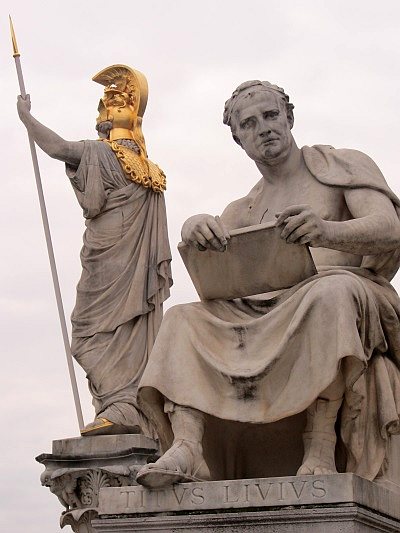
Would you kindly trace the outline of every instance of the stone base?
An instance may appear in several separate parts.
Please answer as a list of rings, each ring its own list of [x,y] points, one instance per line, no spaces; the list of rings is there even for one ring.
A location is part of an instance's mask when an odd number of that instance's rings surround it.
[[[339,505],[329,508],[273,510],[260,512],[225,513],[221,514],[216,513],[197,515],[171,516],[143,518],[139,520],[135,518],[117,518],[101,520],[93,520],[92,525],[95,533],[125,533],[151,531],[155,533],[189,533],[206,531],[214,533],[262,533],[372,533],[381,532],[399,533],[399,522],[387,518],[358,506],[349,506]]]
[[[351,474],[336,474],[328,476],[306,476],[254,479],[178,484],[167,489],[150,491],[138,486],[115,488],[102,488],[99,497],[98,517],[91,522],[94,533],[128,533],[150,531],[162,533],[203,531],[218,532],[243,532],[304,533],[315,532],[334,533],[400,532],[400,491],[394,491]]]
[[[36,460],[45,466],[45,470],[41,476],[42,485],[47,486],[65,508],[60,519],[61,528],[69,524],[75,533],[92,533],[91,522],[97,515],[97,510],[100,490],[106,487],[120,488],[136,484],[136,476],[138,469],[157,453],[157,445],[155,441],[142,435],[132,434],[127,435],[102,436],[73,438],[53,441],[52,453],[39,455]]]

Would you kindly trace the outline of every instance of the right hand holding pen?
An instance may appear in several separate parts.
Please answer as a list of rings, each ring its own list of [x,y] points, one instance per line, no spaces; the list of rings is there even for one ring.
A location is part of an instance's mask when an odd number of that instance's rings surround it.
[[[31,107],[30,95],[28,93],[24,99],[20,94],[18,97],[17,104],[17,108],[18,114],[22,122],[23,122],[30,113]]]
[[[219,217],[215,217],[207,214],[201,214],[190,217],[183,225],[181,234],[183,242],[196,247],[202,251],[209,249],[223,252],[226,248],[228,240],[230,236],[228,231]]]

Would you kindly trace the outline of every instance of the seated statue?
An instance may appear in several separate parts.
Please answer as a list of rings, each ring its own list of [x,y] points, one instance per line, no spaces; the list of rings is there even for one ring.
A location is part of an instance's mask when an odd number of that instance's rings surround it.
[[[164,453],[157,462],[142,467],[136,481],[150,488],[162,487],[180,481],[216,479],[203,443],[209,425],[213,425],[215,435],[229,439],[227,452],[221,453],[221,460],[237,464],[225,470],[224,477],[261,477],[263,456],[277,457],[280,452],[269,447],[271,437],[260,437],[252,458],[245,460],[237,448],[232,452],[239,435],[244,441],[243,449],[252,446],[251,427],[257,427],[261,433],[274,425],[303,413],[303,444],[297,475],[329,474],[338,471],[335,457],[338,436],[344,451],[343,471],[352,472],[371,480],[382,475],[391,435],[399,433],[400,393],[400,300],[390,283],[399,266],[400,224],[398,215],[400,204],[372,159],[358,151],[321,145],[299,149],[291,133],[294,121],[293,107],[283,89],[267,82],[249,81],[240,85],[225,104],[224,123],[230,126],[233,138],[256,164],[262,177],[246,196],[229,204],[220,217],[202,214],[188,218],[182,229],[182,241],[203,250],[208,248],[224,253],[231,230],[275,220],[281,237],[289,243],[309,244],[318,273],[290,288],[254,296],[225,301],[219,299],[175,306],[166,313],[139,387],[137,403],[156,427]],[[233,428],[241,425],[248,429],[232,438]]]

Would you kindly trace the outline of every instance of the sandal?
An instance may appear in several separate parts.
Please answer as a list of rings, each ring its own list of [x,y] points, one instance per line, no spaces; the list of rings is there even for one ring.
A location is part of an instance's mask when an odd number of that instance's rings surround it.
[[[144,466],[138,471],[136,482],[150,489],[156,489],[166,487],[178,482],[200,482],[210,479],[210,472],[200,453],[201,460],[196,468],[193,467],[196,457],[191,445],[187,441],[179,440],[155,463],[151,463]]]
[[[87,424],[80,432],[82,437],[89,436],[106,435],[129,434],[134,434],[141,433],[141,430],[139,426],[126,426],[121,424],[117,424],[112,422],[105,418],[99,417],[94,420],[94,422]]]

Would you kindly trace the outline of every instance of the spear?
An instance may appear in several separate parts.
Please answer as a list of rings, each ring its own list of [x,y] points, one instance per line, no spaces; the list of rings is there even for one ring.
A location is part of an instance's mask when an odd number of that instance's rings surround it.
[[[76,378],[68,335],[59,281],[56,266],[49,224],[45,202],[37,156],[35,143],[28,131],[29,142],[36,183],[42,219],[46,242],[50,265],[58,312],[67,362],[73,394],[78,421],[79,429],[83,428],[84,424]],[[13,55],[15,62],[21,96],[25,99],[27,95],[26,92],[17,43],[11,17],[9,17],[12,43],[13,47]]]

